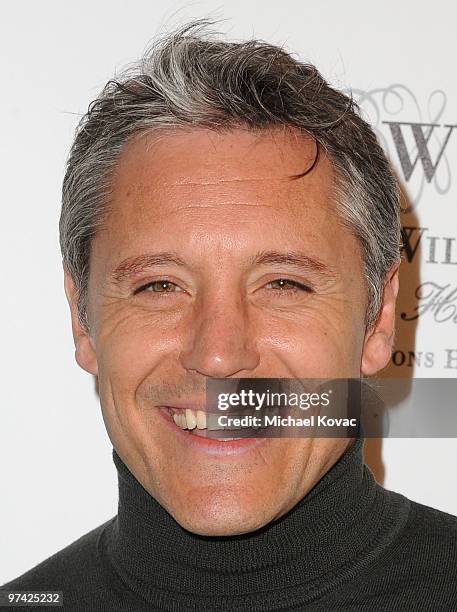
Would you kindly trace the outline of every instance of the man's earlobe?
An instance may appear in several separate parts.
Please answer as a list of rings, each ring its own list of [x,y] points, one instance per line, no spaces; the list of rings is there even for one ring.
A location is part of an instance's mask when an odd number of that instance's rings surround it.
[[[64,267],[64,287],[66,296],[70,307],[72,330],[75,347],[75,358],[79,366],[90,374],[97,376],[98,369],[94,344],[93,340],[90,335],[89,331],[82,325],[78,315],[78,291],[72,278],[69,272]]]
[[[399,287],[399,271],[400,261],[394,264],[386,275],[383,292],[381,307],[375,322],[365,335],[364,346],[362,355],[361,370],[362,374],[366,376],[374,375],[388,365],[391,357],[395,333],[395,311],[396,303]]]

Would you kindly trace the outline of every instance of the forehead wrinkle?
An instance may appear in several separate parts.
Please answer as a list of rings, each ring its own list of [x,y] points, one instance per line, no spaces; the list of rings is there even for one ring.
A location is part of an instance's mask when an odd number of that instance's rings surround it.
[[[267,182],[271,183],[278,182],[285,182],[293,179],[295,175],[289,175],[291,176],[279,177],[273,177],[269,176],[261,177],[233,178],[219,178],[215,180],[205,180],[199,181],[191,180],[177,181],[169,184],[165,182],[163,184],[170,187],[193,186],[207,186],[217,185],[221,183],[230,183],[261,182]]]
[[[197,209],[214,209],[220,212],[221,208],[240,207],[261,208],[272,209],[276,208],[273,205],[256,203],[244,202],[224,202],[220,203],[215,203],[186,204],[178,205],[172,209],[169,214],[180,212],[185,212],[189,210]]]

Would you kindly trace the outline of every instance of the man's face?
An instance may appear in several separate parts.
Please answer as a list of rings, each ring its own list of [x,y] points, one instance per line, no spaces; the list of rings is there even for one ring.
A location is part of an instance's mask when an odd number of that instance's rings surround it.
[[[201,534],[220,535],[249,532],[266,524],[290,510],[330,468],[348,444],[348,439],[280,439],[264,438],[242,443],[221,441],[211,444],[175,424],[166,407],[195,410],[204,404],[205,381],[211,377],[313,378],[358,377],[363,370],[368,374],[385,365],[395,289],[386,298],[383,327],[366,334],[364,320],[367,302],[363,265],[358,242],[337,218],[334,194],[334,175],[330,161],[323,153],[315,169],[303,178],[290,178],[309,168],[316,154],[316,143],[284,130],[259,133],[237,130],[219,133],[198,129],[143,137],[127,145],[121,156],[114,181],[109,216],[92,243],[88,306],[90,336],[76,322],[74,287],[67,276],[66,285],[71,304],[79,365],[98,376],[103,416],[114,448],[145,488],[187,529]]]

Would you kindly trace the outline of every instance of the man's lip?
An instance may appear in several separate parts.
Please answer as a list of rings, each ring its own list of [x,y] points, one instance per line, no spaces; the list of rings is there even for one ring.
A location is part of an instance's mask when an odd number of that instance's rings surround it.
[[[164,421],[164,424],[172,431],[185,446],[194,451],[206,453],[206,454],[221,457],[238,456],[250,451],[263,444],[265,444],[270,439],[265,437],[231,439],[224,441],[213,438],[204,437],[182,429],[174,423],[169,414],[168,409],[176,406],[160,406],[158,411]],[[191,408],[188,404],[186,407]]]
[[[180,410],[190,409],[195,411],[200,410],[208,413],[208,406],[205,398],[194,397],[196,398],[188,398],[184,401],[176,400],[170,401],[157,407],[161,408],[165,407]]]

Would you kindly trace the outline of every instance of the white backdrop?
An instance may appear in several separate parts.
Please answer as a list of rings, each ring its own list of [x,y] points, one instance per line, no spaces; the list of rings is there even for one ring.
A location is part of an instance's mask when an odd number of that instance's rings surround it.
[[[354,0],[307,2],[302,0],[206,2],[97,1],[61,2],[57,0],[17,1],[0,8],[1,88],[1,205],[0,248],[1,313],[0,496],[0,584],[18,575],[116,513],[116,482],[109,441],[105,432],[91,378],[75,365],[68,310],[64,297],[57,230],[64,163],[78,118],[115,70],[136,59],[159,30],[195,17],[210,16],[227,18],[221,28],[234,38],[256,36],[288,47],[315,64],[330,81],[343,89],[353,88],[388,151],[408,193],[410,212],[403,217],[412,249],[403,266],[398,339],[390,376],[457,377],[457,191],[452,174],[457,158],[457,130],[446,126],[457,124],[457,81],[455,77],[455,27],[457,12],[453,0],[435,0],[432,10],[412,0],[369,3]],[[391,439],[370,443],[366,454],[379,480],[384,476],[384,485],[421,502],[457,515],[457,448],[456,439]]]

